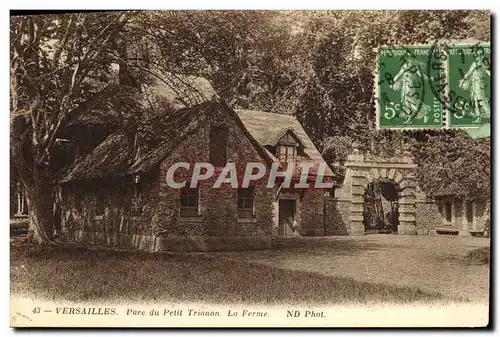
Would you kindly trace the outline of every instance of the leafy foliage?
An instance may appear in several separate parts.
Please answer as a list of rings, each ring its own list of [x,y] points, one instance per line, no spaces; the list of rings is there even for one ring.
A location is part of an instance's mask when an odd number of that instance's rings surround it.
[[[431,195],[439,196],[446,195],[454,195],[472,199],[477,198],[490,199],[490,177],[491,149],[490,138],[478,139],[473,139],[462,131],[426,134],[424,141],[414,142],[413,148],[418,166],[417,174],[421,188]]]

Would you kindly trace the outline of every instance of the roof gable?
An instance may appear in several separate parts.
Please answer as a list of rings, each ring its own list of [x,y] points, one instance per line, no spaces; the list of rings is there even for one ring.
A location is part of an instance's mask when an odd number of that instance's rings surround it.
[[[305,145],[301,139],[294,133],[293,129],[288,129],[278,140],[277,145],[281,144],[284,145],[295,143],[305,149]]]
[[[325,162],[323,158],[307,134],[298,120],[292,115],[279,114],[261,111],[249,110],[238,110],[236,112],[243,123],[252,135],[259,143],[261,147],[270,146],[275,146],[283,136],[290,132],[296,137],[298,141],[302,144],[304,153],[306,154],[310,161],[319,162]],[[328,176],[333,176],[333,172],[327,167],[325,174]]]

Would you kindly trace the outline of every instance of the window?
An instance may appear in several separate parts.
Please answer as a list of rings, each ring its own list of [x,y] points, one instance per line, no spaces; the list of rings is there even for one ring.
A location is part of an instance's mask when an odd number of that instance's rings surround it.
[[[451,222],[452,220],[452,202],[450,201],[446,201],[444,205],[444,208],[446,220],[447,222]]]
[[[249,218],[253,217],[254,190],[252,186],[248,188],[239,188],[237,194],[238,192],[238,216],[241,218]]]
[[[210,131],[210,161],[214,167],[224,167],[227,162],[227,152],[228,130],[226,127],[218,126],[213,126]]]
[[[297,142],[293,135],[289,131],[279,140],[277,148],[277,156],[281,162],[294,162],[297,156]]]
[[[96,191],[96,214],[97,216],[104,215],[105,211],[106,199],[106,191],[104,188],[100,187],[98,187]]]
[[[198,188],[190,188],[186,187],[181,189],[180,190],[180,215],[184,217],[191,217],[198,216]]]
[[[283,162],[294,162],[296,158],[296,148],[295,146],[291,146],[279,145],[278,148],[278,156],[280,161]]]

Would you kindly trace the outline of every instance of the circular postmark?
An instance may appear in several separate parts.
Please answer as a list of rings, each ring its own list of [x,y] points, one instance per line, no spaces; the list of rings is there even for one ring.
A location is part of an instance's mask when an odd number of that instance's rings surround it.
[[[427,72],[429,80],[429,86],[435,98],[437,98],[447,112],[450,119],[449,126],[466,126],[480,123],[485,118],[490,118],[490,95],[487,86],[491,71],[490,56],[490,48],[480,43],[457,45],[436,42],[432,44],[427,65]],[[440,72],[439,76],[430,76],[431,72],[436,70]]]

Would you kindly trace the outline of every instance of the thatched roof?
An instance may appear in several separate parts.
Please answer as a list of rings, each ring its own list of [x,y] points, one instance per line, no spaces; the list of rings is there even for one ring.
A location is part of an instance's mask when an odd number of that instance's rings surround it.
[[[167,135],[159,145],[138,158],[134,158],[133,136],[129,136],[119,133],[114,133],[107,138],[89,154],[81,160],[76,162],[59,181],[63,183],[75,180],[84,180],[117,177],[144,172],[148,172],[155,166],[165,159],[176,147],[190,135],[197,131],[200,126],[205,122],[205,114],[202,112],[206,105],[200,105],[194,108],[186,108],[180,110],[165,121],[163,126],[162,135]]]
[[[236,110],[239,117],[252,136],[259,142],[262,147],[267,146],[276,146],[279,141],[289,130],[295,135],[303,147],[306,158],[298,158],[297,162],[313,162],[318,163],[325,162],[323,158],[311,140],[298,120],[294,116],[253,110]],[[326,176],[335,176],[328,166],[325,173]],[[268,153],[277,161],[274,155],[269,152]]]
[[[74,180],[84,180],[97,179],[105,177],[119,177],[130,165],[133,154],[133,148],[132,143],[126,135],[115,133],[109,136],[89,154],[81,160],[77,160],[73,166],[68,169],[66,174],[62,176],[58,181],[62,183]]]
[[[160,79],[155,77],[151,82],[144,90],[145,95],[155,97],[167,102],[169,104],[176,110],[182,109],[188,107],[193,107],[200,104],[212,101],[218,97],[210,82],[205,78],[186,75],[173,74],[169,74]]]
[[[211,112],[220,109],[226,109],[230,114],[234,114],[235,121],[241,128],[246,136],[257,151],[268,164],[280,161],[264,146],[269,145],[275,145],[286,132],[291,131],[304,148],[305,157],[296,158],[298,162],[310,161],[317,164],[324,161],[321,155],[305,132],[301,125],[293,116],[276,114],[258,111],[234,110],[223,102],[212,101],[202,103],[190,108],[183,108],[171,115],[162,123],[161,140],[158,145],[134,159],[134,138],[120,133],[115,133],[111,135],[84,158],[73,165],[59,182],[63,183],[75,180],[81,180],[116,177],[148,172],[164,160],[184,141],[206,123],[207,117]],[[327,167],[326,176],[334,176],[333,172]],[[315,173],[313,168],[310,173]]]
[[[207,116],[203,113],[204,109],[209,107],[209,104],[201,104],[193,108],[187,108],[180,110],[165,121],[165,122],[162,134],[166,136],[160,144],[140,158],[127,169],[126,174],[132,174],[151,171],[151,169],[162,161],[170,154],[190,135],[194,134],[205,121]]]
[[[193,107],[200,104],[212,101],[218,97],[214,89],[208,80],[204,78],[189,75],[175,74],[170,73],[159,77],[150,77],[147,82],[137,93],[137,102],[144,108],[165,108],[167,105],[171,110],[176,111],[189,107]],[[119,101],[112,105],[93,109],[79,116],[69,124],[74,125],[82,125],[92,127],[104,125],[117,128],[124,117],[121,105],[124,101]]]

